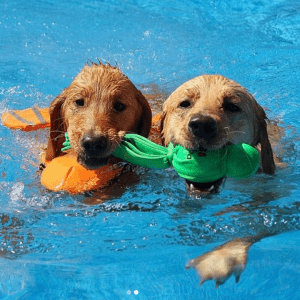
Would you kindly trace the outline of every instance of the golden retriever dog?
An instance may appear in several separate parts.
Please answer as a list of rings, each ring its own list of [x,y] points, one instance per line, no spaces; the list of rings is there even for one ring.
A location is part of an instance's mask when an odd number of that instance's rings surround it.
[[[283,134],[283,130],[275,124],[269,124],[265,112],[252,95],[243,87],[234,81],[220,75],[204,75],[195,78],[185,83],[175,90],[164,103],[161,119],[161,134],[162,142],[165,146],[170,143],[179,144],[191,150],[216,150],[231,144],[247,143],[257,148],[261,154],[261,162],[260,171],[271,175],[275,173],[275,160],[277,165],[282,166],[273,155],[270,139],[276,146]],[[208,280],[214,280],[217,287],[225,283],[233,275],[237,283],[246,266],[248,258],[248,251],[253,244],[270,235],[261,233],[252,237],[237,238],[222,245],[189,261],[186,268],[192,267],[196,269],[201,279],[201,284]],[[217,192],[224,179],[222,178],[214,182],[198,183],[186,181],[189,191],[204,196],[211,193]]]
[[[176,89],[169,97],[163,105],[163,110],[161,124],[162,143],[166,146],[171,142],[175,144],[179,144],[191,150],[216,150],[231,144],[235,144],[246,143],[259,148],[261,152],[261,171],[267,174],[274,174],[275,170],[275,164],[272,149],[269,141],[267,129],[267,118],[264,110],[247,90],[239,84],[227,78],[220,75],[204,75],[195,78],[185,83]],[[208,193],[217,192],[223,180],[223,178],[214,182],[202,183],[197,183],[186,180],[189,191],[194,192]]]
[[[128,78],[122,73],[120,69],[107,64],[103,64],[99,62],[99,64],[86,65],[69,86],[60,95],[55,98],[50,107],[50,117],[51,121],[50,134],[46,151],[46,160],[50,161],[55,157],[63,155],[61,151],[62,145],[64,141],[64,133],[68,132],[71,145],[73,150],[76,154],[78,162],[88,169],[96,169],[108,163],[108,161],[116,148],[121,143],[124,131],[137,133],[143,136],[147,137],[150,131],[152,114],[150,107],[146,99],[143,95]]]

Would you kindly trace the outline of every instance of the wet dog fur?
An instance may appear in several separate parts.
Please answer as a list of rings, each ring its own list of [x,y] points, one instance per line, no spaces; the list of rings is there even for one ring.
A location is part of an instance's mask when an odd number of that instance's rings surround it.
[[[166,146],[171,142],[174,144],[179,144],[191,150],[216,150],[231,144],[235,144],[246,143],[260,149],[261,155],[261,171],[267,174],[275,174],[275,165],[272,148],[269,140],[267,128],[267,118],[264,109],[259,105],[255,99],[244,87],[232,80],[220,75],[203,75],[186,82],[175,90],[169,97],[163,105],[163,109],[161,125],[162,143]],[[191,192],[217,192],[223,181],[222,178],[214,182],[202,183],[197,183],[186,181],[188,188]]]
[[[122,139],[124,132],[133,132],[141,135],[147,137],[150,131],[152,114],[151,109],[146,99],[143,95],[128,78],[123,74],[119,68],[106,64],[99,63],[99,64],[92,63],[92,65],[86,65],[69,86],[59,95],[55,98],[50,107],[50,117],[51,121],[50,134],[46,151],[46,160],[50,161],[56,157],[64,154],[61,151],[62,145],[64,141],[64,133],[68,132],[73,151],[76,153],[78,162],[88,169],[96,169],[107,163],[113,152],[120,143]]]

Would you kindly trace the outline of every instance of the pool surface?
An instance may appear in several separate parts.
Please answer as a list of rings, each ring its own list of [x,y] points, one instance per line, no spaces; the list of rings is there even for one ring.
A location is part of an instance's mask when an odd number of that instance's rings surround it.
[[[253,1],[182,1],[112,0],[94,1],[74,0],[70,1],[46,0],[41,1],[3,0],[0,4],[0,114],[9,109],[24,109],[35,105],[46,107],[69,84],[88,60],[117,63],[124,73],[144,92],[153,85],[168,95],[183,82],[202,74],[222,74],[244,85],[267,110],[268,117],[284,128],[285,134],[276,151],[288,165],[274,176],[256,175],[246,180],[236,181],[228,178],[220,194],[206,199],[198,199],[187,195],[184,183],[172,169],[161,171],[139,169],[141,182],[127,190],[122,197],[94,206],[84,204],[85,195],[71,196],[65,193],[53,193],[46,190],[39,183],[38,165],[40,146],[46,143],[47,129],[31,132],[12,131],[0,125],[0,179],[0,299],[264,299],[299,299],[300,273],[299,253],[300,233],[300,133],[300,86],[299,82],[300,62],[300,2],[295,0]],[[231,277],[216,290],[214,281],[207,281],[200,287],[200,279],[195,269],[184,269],[188,261],[234,239],[247,237],[261,237],[250,247],[247,265],[238,283]]]

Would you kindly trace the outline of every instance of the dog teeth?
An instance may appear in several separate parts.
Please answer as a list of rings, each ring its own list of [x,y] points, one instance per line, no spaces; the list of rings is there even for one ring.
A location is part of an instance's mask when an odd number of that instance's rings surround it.
[[[209,192],[213,191],[215,187],[214,186],[213,184],[211,187],[205,190],[202,190],[202,192]],[[190,190],[197,190],[192,182],[189,186]]]
[[[214,189],[214,185],[212,185],[207,191],[209,192],[213,190]]]

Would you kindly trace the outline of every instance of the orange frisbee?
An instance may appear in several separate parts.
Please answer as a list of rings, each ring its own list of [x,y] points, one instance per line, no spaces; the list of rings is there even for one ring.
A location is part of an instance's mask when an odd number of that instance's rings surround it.
[[[111,180],[115,178],[121,172],[122,168],[118,168],[112,164],[108,164],[96,170],[89,170],[85,168],[77,162],[76,157],[70,154],[66,154],[66,155],[55,158],[51,162],[46,163],[46,167],[42,173],[41,178],[41,182],[43,186],[52,191],[66,191],[71,194],[75,194],[92,190],[95,190],[106,185]]]

